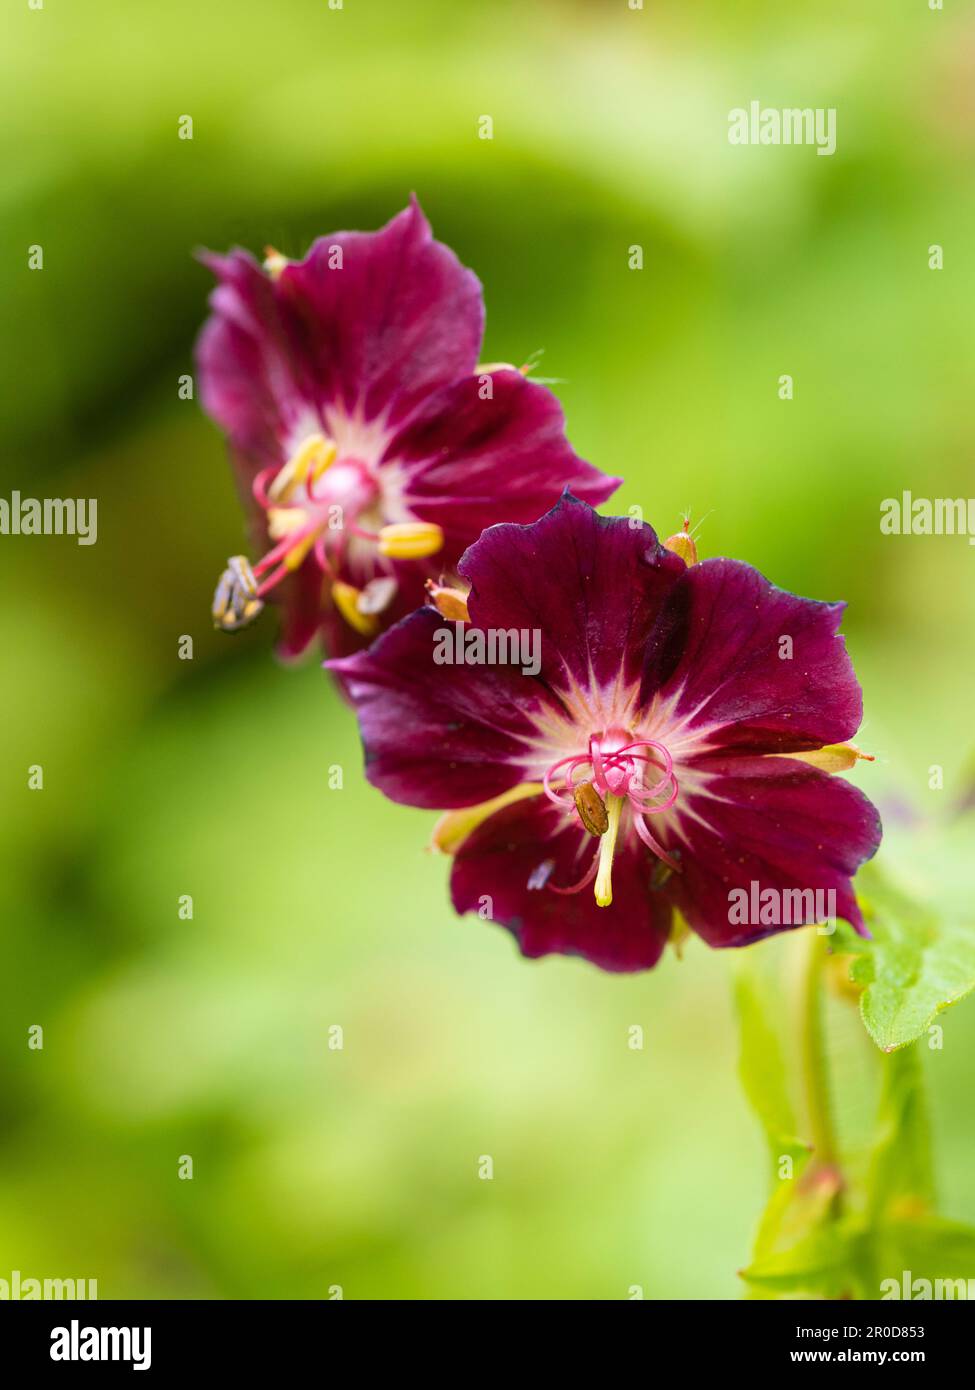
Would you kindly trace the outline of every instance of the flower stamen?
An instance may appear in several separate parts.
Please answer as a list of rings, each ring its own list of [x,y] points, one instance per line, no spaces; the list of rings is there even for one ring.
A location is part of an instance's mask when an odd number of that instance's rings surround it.
[[[581,821],[590,834],[597,837],[603,836],[607,831],[609,822],[606,805],[591,782],[583,782],[574,790],[574,802]]]
[[[636,834],[658,859],[673,872],[680,872],[679,859],[668,853],[651,832],[644,818],[668,811],[677,800],[679,790],[672,757],[664,745],[649,739],[628,740],[626,732],[614,730],[590,737],[588,753],[567,756],[553,763],[544,774],[542,790],[551,802],[564,811],[575,811],[584,828],[601,841],[590,872],[580,883],[566,889],[547,885],[559,893],[575,892],[596,877],[596,903],[607,907],[612,901],[611,871],[624,803],[629,805]],[[645,782],[646,770],[652,768],[662,775],[650,785]],[[576,784],[576,776],[581,772],[585,779]]]
[[[337,608],[348,625],[365,637],[373,637],[379,629],[379,619],[375,614],[362,610],[363,591],[343,581],[335,581],[331,588],[331,597]]]
[[[407,560],[426,558],[441,550],[444,543],[444,532],[438,524],[418,521],[384,525],[377,534],[379,553],[390,558]]]
[[[263,606],[254,572],[245,556],[233,556],[229,561],[217,585],[211,609],[214,625],[229,633],[239,631],[257,617]]]
[[[318,432],[306,438],[295,452],[279,470],[267,490],[268,497],[274,502],[286,501],[303,482],[310,494],[310,488],[336,459],[338,452],[336,444]]]
[[[624,800],[622,796],[609,794],[606,799],[608,822],[608,828],[601,838],[598,855],[598,866],[595,885],[595,899],[598,906],[606,907],[612,904],[612,884],[611,880],[612,866]]]

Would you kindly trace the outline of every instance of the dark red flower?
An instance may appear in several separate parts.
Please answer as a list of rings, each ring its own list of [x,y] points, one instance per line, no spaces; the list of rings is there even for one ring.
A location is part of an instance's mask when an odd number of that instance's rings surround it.
[[[416,201],[377,233],[339,233],[317,239],[304,261],[291,262],[272,252],[262,268],[246,251],[203,257],[219,280],[197,349],[203,406],[229,435],[238,477],[268,552],[255,564],[234,556],[218,587],[213,613],[218,624],[231,631],[253,618],[278,584],[284,602],[283,653],[297,656],[321,629],[332,653],[352,651],[422,602],[424,581],[452,572],[463,550],[494,520],[527,521],[555,502],[565,485],[596,503],[607,498],[618,484],[577,457],[565,438],[562,410],[551,392],[508,365],[477,367],[485,314],[478,280],[431,232]]]
[[[568,495],[534,525],[494,525],[467,551],[458,568],[471,585],[468,624],[456,624],[454,662],[444,664],[444,618],[431,606],[410,615],[359,655],[329,663],[342,677],[359,713],[368,779],[396,802],[447,810],[434,841],[455,854],[451,892],[458,912],[480,911],[512,929],[524,954],[576,953],[611,971],[652,967],[671,933],[675,911],[712,946],[738,946],[790,926],[821,920],[820,906],[863,928],[850,879],[880,843],[880,818],[863,793],[829,771],[851,765],[858,752],[847,742],[861,723],[862,696],[838,628],[843,608],[779,591],[749,565],[721,557],[691,564],[659,543],[650,526],[602,516]],[[474,664],[464,655],[490,652],[502,633],[519,663]],[[765,904],[786,904],[786,920],[770,920]],[[526,664],[533,633],[541,640]]]

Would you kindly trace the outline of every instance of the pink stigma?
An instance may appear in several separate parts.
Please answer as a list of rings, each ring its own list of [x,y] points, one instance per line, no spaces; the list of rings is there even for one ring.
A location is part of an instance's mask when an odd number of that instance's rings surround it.
[[[645,818],[665,812],[677,802],[678,783],[673,771],[673,759],[664,745],[654,740],[644,739],[626,742],[628,735],[622,731],[612,730],[590,737],[588,752],[563,758],[547,768],[543,781],[544,794],[560,809],[574,812],[576,781],[589,782],[604,800],[608,795],[624,798],[631,808],[633,824],[639,837],[658,858],[676,872],[680,872],[680,863],[666,852],[650,831]],[[547,886],[557,893],[570,894],[583,890],[595,878],[599,853],[598,848],[590,868],[579,882],[569,887]],[[659,779],[648,786],[646,779],[651,768],[660,773]],[[552,786],[555,780],[561,780],[561,786]]]

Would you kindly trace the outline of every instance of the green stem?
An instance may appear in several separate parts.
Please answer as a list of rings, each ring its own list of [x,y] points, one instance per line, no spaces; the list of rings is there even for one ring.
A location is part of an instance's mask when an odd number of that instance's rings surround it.
[[[801,1064],[810,1139],[814,1149],[813,1161],[818,1165],[831,1165],[836,1163],[836,1145],[831,1111],[821,1012],[821,972],[825,953],[823,941],[814,927],[809,927],[805,944],[806,954],[801,986],[800,1029]]]

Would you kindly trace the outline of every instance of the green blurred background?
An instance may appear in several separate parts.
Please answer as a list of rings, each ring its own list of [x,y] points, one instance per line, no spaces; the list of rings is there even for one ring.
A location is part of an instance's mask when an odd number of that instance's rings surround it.
[[[621,1298],[636,1284],[650,1297],[734,1298],[767,1185],[764,1143],[737,1087],[730,958],[696,943],[648,976],[613,978],[573,959],[523,963],[504,930],[450,913],[446,862],[422,853],[432,817],[392,806],[362,783],[355,725],[315,663],[285,671],[271,659],[274,613],[236,641],[211,632],[207,605],[225,556],[242,548],[243,526],[221,439],[194,402],[177,398],[210,287],[191,250],[240,244],[300,255],[318,232],[380,226],[416,190],[436,230],[483,279],[489,315],[484,359],[520,361],[542,347],[579,453],[628,479],[618,498],[668,533],[690,506],[706,553],[740,555],[790,590],[850,602],[846,631],[866,695],[864,745],[880,757],[856,778],[886,810],[891,865],[936,897],[948,814],[971,780],[975,552],[960,538],[881,537],[878,505],[886,495],[969,496],[972,486],[973,21],[961,4],[933,13],[922,0],[627,5],[627,0],[411,0],[148,1],[11,3],[4,7],[2,176],[3,494],[98,497],[99,542],[0,536],[4,946],[0,990],[0,1275],[97,1277],[101,1297],[344,1297]],[[973,1221],[975,1006],[947,1015],[945,1048],[929,1056],[943,1214]],[[728,145],[727,112],[755,98],[767,106],[836,106],[838,153]],[[843,1123],[857,1126],[872,1103],[869,1041],[839,1022],[831,1034]],[[494,1156],[494,1182],[476,1179],[478,1155]],[[27,270],[27,246],[44,245],[44,271]],[[928,270],[929,244],[945,246],[945,270]],[[41,763],[45,790],[27,790],[27,766]],[[777,398],[780,374],[795,376],[795,400]],[[495,140],[476,138],[480,115],[493,115]],[[327,789],[330,765],[346,768],[344,790]],[[32,1024],[45,1027],[43,1052],[25,1046]],[[945,790],[929,790],[930,765],[944,766]],[[194,637],[194,660],[177,659],[180,635]],[[193,895],[193,921],[178,919],[179,895]],[[632,1024],[646,1030],[642,1052],[626,1046]],[[328,1050],[331,1025],[343,1026],[345,1050]],[[193,1181],[176,1177],[182,1154],[194,1158]],[[645,269],[627,268],[631,245],[643,246]]]

